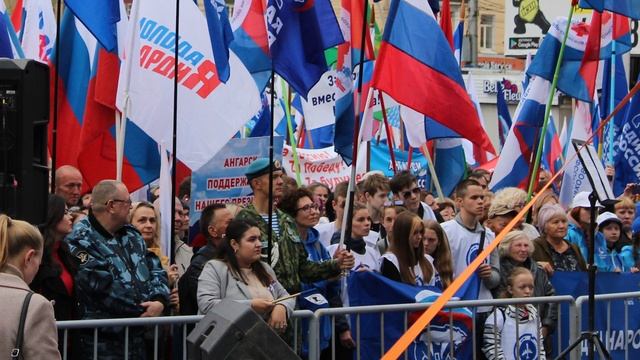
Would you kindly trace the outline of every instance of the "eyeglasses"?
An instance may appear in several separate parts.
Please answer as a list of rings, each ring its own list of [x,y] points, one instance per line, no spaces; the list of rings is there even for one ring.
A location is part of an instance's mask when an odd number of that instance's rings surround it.
[[[314,203],[311,203],[296,209],[296,211],[302,211],[307,212],[311,210],[312,209],[317,210],[315,211],[319,210],[319,206],[318,205]]]
[[[132,200],[130,199],[123,200],[119,199],[110,199],[112,200],[108,200],[111,201],[115,203],[116,202],[121,202],[125,204],[130,206],[132,204]],[[105,203],[105,205],[108,204],[108,201]]]
[[[419,195],[421,190],[419,187],[416,187],[412,189],[407,191],[402,192],[401,195],[406,199],[410,198],[412,194]]]

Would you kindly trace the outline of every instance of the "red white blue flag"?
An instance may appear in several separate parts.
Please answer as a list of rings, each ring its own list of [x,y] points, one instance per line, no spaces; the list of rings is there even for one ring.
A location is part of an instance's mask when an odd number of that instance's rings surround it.
[[[494,191],[507,187],[518,187],[525,190],[528,183],[530,168],[530,160],[539,139],[540,129],[543,123],[545,106],[551,85],[546,79],[539,77],[534,77],[525,91],[514,116],[514,124],[511,129],[502,150],[489,187]]]
[[[394,0],[391,4],[377,62],[373,80],[373,87],[383,91],[391,96],[400,103],[421,113],[442,124],[481,147],[485,151],[496,153],[481,124],[477,112],[467,93],[459,66],[447,41],[433,15],[427,3],[416,0]]]

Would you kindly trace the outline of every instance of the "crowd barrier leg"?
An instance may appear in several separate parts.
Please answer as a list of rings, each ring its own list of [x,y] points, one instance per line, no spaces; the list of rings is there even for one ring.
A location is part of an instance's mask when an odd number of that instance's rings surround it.
[[[320,356],[320,349],[319,351],[320,343],[319,318],[316,314],[310,318],[309,325],[309,334],[308,338],[309,344],[309,360],[319,360]]]

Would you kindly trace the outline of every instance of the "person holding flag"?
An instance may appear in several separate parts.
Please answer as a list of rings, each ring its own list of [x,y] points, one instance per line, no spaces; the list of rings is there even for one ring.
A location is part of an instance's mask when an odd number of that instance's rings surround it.
[[[271,166],[273,170],[270,175],[270,169],[269,158],[260,158],[253,161],[249,166],[245,174],[254,196],[252,203],[238,213],[235,219],[250,219],[258,224],[263,244],[267,244],[268,231],[272,232],[273,246],[271,250],[271,266],[285,289],[291,294],[301,292],[302,282],[312,282],[328,279],[339,275],[342,270],[351,269],[354,264],[354,258],[349,252],[342,250],[336,252],[333,260],[317,263],[310,261],[299,234],[294,219],[279,209],[275,208],[272,214],[268,215],[269,189],[269,177],[272,177],[274,199],[280,199],[283,195],[283,172],[279,161],[275,161]],[[272,219],[272,228],[268,230],[268,221],[270,215]]]

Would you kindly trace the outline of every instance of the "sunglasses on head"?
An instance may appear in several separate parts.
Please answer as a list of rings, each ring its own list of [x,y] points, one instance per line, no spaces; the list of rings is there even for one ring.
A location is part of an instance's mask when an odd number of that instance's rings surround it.
[[[416,188],[402,192],[401,193],[401,194],[405,200],[406,199],[410,198],[412,194],[419,195],[421,190],[419,187],[414,187]]]

